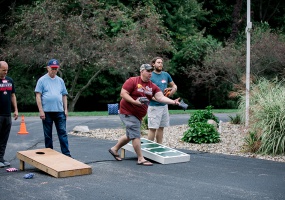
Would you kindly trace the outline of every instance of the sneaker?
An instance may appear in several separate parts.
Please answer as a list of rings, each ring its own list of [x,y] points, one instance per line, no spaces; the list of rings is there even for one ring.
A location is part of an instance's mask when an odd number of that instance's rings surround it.
[[[10,164],[10,163],[6,161],[2,161],[4,162],[0,162],[0,168],[6,167],[11,165]]]

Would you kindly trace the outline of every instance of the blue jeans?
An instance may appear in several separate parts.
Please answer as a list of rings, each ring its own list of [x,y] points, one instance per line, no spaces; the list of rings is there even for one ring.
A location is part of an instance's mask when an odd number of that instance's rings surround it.
[[[68,137],[66,129],[66,117],[64,112],[45,112],[45,120],[42,120],[44,133],[45,143],[45,147],[53,149],[53,142],[52,135],[53,123],[54,121],[57,132],[58,138],[60,143],[61,151],[64,154],[68,156],[70,156],[70,153],[68,143]]]

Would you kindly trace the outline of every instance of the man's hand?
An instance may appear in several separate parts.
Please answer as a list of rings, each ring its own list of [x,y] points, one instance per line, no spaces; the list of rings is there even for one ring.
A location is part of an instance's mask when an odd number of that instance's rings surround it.
[[[14,120],[17,120],[18,118],[18,111],[15,111],[13,117],[14,115]]]
[[[174,101],[174,105],[178,105],[179,107],[180,104],[179,99],[180,101],[180,97],[174,100],[172,101]]]
[[[140,97],[139,100],[142,104],[148,105],[149,101],[150,100],[146,97]]]
[[[40,119],[45,120],[45,113],[41,110],[40,112],[39,110]]]

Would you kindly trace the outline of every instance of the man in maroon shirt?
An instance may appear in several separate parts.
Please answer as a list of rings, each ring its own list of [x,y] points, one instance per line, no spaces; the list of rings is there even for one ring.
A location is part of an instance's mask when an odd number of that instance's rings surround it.
[[[116,145],[109,149],[109,151],[114,157],[118,161],[122,160],[118,154],[119,149],[125,145],[132,140],[132,144],[135,151],[138,157],[137,165],[141,165],[148,166],[154,165],[145,159],[142,154],[140,136],[141,132],[140,128],[142,119],[147,113],[148,104],[145,100],[149,101],[154,97],[159,102],[167,104],[179,105],[179,98],[174,100],[170,99],[163,95],[162,91],[153,83],[150,80],[152,73],[153,68],[148,64],[143,64],[140,68],[140,76],[135,77],[131,77],[123,84],[120,95],[122,98],[120,102],[120,106],[119,115],[122,121],[126,127],[126,135],[122,136],[118,141]]]

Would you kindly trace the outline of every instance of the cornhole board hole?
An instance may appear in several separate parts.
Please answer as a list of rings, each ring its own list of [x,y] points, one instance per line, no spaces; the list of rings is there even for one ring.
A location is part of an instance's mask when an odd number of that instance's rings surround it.
[[[168,164],[175,163],[186,162],[190,161],[190,155],[177,150],[171,148],[143,138],[141,138],[141,148],[143,156],[150,159],[162,164]],[[121,154],[121,158],[125,158],[125,150],[131,151],[131,152],[135,153],[131,142],[129,142],[129,143],[122,147]]]
[[[90,166],[78,161],[74,159],[49,148],[45,148],[43,149],[39,149],[23,151],[18,151],[17,153],[17,157],[20,161],[20,170],[24,170],[25,166],[25,162],[51,175],[58,178],[62,177],[66,177],[91,174],[92,173],[92,169]]]

